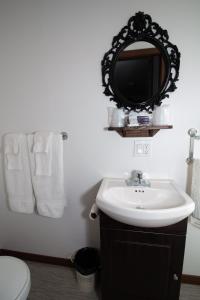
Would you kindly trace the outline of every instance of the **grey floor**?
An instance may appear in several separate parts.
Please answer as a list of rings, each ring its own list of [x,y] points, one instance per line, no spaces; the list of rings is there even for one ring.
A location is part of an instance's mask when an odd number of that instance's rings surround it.
[[[70,268],[66,267],[52,265],[34,262],[27,262],[30,269],[31,275],[31,291],[28,300],[87,300],[94,300],[98,299],[98,298],[95,292],[91,293],[84,293],[80,291],[77,285],[74,270]]]
[[[31,279],[32,283],[31,290],[28,300],[91,300],[96,300],[99,298],[95,292],[91,293],[85,293],[80,291],[77,285],[73,269],[65,267],[33,262],[27,262],[31,272]],[[200,300],[200,286],[194,285],[182,284],[181,291],[180,300]]]

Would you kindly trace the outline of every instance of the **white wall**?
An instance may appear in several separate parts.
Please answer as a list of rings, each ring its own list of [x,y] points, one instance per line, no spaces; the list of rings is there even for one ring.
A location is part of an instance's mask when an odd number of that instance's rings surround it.
[[[188,152],[188,141],[187,130],[191,127],[200,128],[199,78],[200,60],[199,54],[200,38],[199,32],[200,24],[199,12],[200,2],[193,0],[174,1],[148,0],[84,0],[0,0],[0,126],[1,134],[10,131],[31,132],[37,130],[66,130],[69,134],[69,140],[64,143],[65,177],[66,191],[69,203],[63,218],[58,220],[44,218],[37,215],[25,215],[10,212],[7,207],[3,179],[1,173],[0,182],[0,246],[10,249],[60,257],[68,256],[77,248],[87,245],[98,245],[98,224],[89,222],[87,218],[88,210],[95,197],[101,179],[106,176],[120,176],[125,172],[138,167],[153,176],[172,177],[184,188],[186,175],[186,166],[185,162]],[[102,92],[100,63],[104,53],[110,48],[112,38],[126,23],[129,17],[139,10],[149,13],[162,27],[168,29],[171,41],[177,44],[182,55],[181,59],[180,80],[177,91],[170,98],[174,129],[160,132],[153,138],[153,153],[151,158],[134,158],[132,154],[133,150],[133,139],[124,139],[115,133],[104,131],[107,120],[106,108],[110,103]],[[189,226],[184,273],[200,275],[200,231]]]

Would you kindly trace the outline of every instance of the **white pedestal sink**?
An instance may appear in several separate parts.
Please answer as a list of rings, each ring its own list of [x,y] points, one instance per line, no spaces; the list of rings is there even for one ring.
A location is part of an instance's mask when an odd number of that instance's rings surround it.
[[[184,191],[180,190],[172,180],[150,180],[151,184],[151,187],[136,186],[127,186],[124,179],[105,178],[102,182],[96,198],[96,204],[102,211],[112,218],[123,223],[141,227],[161,227],[174,224],[189,216],[193,211],[195,206],[193,201]]]

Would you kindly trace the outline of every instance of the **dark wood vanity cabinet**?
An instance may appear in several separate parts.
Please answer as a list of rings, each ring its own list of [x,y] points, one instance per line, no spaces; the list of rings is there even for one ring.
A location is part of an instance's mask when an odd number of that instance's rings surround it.
[[[185,241],[187,225],[187,219],[184,220],[174,225],[160,228],[140,228],[120,223],[110,218],[101,212],[100,219],[101,241],[102,271],[102,300],[178,300],[180,288],[183,261],[184,255]]]

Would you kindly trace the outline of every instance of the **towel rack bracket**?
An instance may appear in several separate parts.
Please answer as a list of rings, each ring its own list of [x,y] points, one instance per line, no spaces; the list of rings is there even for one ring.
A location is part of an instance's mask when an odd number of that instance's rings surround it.
[[[63,140],[67,140],[68,139],[68,135],[67,132],[61,132]]]

